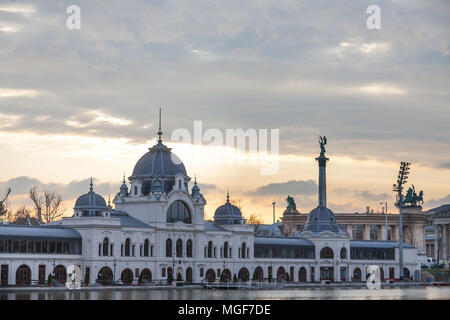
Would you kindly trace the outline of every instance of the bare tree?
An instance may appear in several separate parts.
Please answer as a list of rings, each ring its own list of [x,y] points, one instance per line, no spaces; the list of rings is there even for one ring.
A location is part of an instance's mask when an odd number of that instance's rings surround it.
[[[246,219],[247,224],[255,226],[254,227],[254,234],[257,234],[261,224],[263,224],[263,221],[260,215],[252,214],[247,218],[248,217],[244,217],[244,219]]]
[[[8,188],[6,193],[4,197],[0,201],[0,219],[6,221],[8,221],[10,217],[10,214],[11,212],[9,208],[9,204],[7,201],[9,194],[10,196],[11,190],[12,189]]]
[[[294,224],[290,223],[283,223],[280,228],[283,235],[283,236],[288,237],[289,237],[293,236],[296,231],[296,228]]]
[[[45,190],[43,194],[39,194],[36,189],[36,186],[30,189],[29,197],[33,202],[37,211],[37,219],[41,222],[48,223],[54,221],[63,216],[65,209],[61,206],[62,202],[61,196],[56,193],[52,191],[46,191]]]

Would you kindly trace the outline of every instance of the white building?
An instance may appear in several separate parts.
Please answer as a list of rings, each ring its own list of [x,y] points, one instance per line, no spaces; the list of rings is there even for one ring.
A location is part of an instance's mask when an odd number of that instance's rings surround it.
[[[0,248],[1,286],[37,283],[45,284],[49,273],[53,273],[56,281],[65,283],[68,266],[75,265],[81,269],[83,282],[96,283],[108,283],[112,282],[133,283],[152,281],[166,281],[171,277],[181,277],[186,283],[199,283],[205,281],[232,281],[234,277],[244,280],[281,278],[295,282],[318,282],[322,280],[341,281],[366,281],[368,265],[378,265],[382,270],[382,278],[399,279],[398,241],[351,241],[349,234],[338,227],[333,212],[326,207],[325,160],[323,155],[316,159],[319,163],[319,206],[311,211],[305,230],[297,237],[264,236],[254,232],[254,226],[246,224],[239,209],[230,203],[228,196],[226,202],[215,211],[214,222],[204,221],[204,207],[206,202],[196,181],[190,193],[188,189],[189,177],[181,160],[163,144],[159,133],[159,140],[135,165],[132,175],[128,178],[130,187],[124,181],[113,201],[115,209],[105,203],[104,198],[94,192],[92,184],[88,193],[79,197],[76,202],[73,217],[37,227],[4,225],[0,226]],[[418,281],[420,275],[420,266],[417,260],[417,250],[410,245],[404,244],[405,276]]]

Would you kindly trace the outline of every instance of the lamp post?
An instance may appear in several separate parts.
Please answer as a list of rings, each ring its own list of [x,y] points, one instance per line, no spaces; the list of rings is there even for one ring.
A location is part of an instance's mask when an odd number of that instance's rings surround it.
[[[275,208],[276,202],[274,202],[276,201],[272,202],[273,210],[273,224],[275,224]]]
[[[399,256],[400,280],[403,280],[403,233],[402,210],[404,202],[402,191],[403,191],[403,186],[407,181],[411,163],[407,162],[401,162],[398,176],[396,184],[393,184],[393,191],[397,193],[397,201],[396,205],[398,206],[399,210]]]
[[[113,275],[113,284],[115,284],[115,280],[116,268],[116,259],[113,259],[113,266],[114,270]]]
[[[389,236],[388,223],[388,219],[387,215],[388,213],[387,206],[387,202],[381,202],[380,205],[385,205],[385,228],[386,226],[385,239],[388,240],[389,240]]]

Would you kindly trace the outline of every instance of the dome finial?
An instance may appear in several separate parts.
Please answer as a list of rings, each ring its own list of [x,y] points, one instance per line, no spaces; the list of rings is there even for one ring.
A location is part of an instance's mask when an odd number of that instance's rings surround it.
[[[159,108],[159,129],[158,134],[159,136],[158,143],[162,143],[162,139],[161,137],[163,133],[162,134],[161,127],[161,108]]]
[[[123,184],[125,184],[126,183],[125,178],[125,173],[124,171],[123,180]]]
[[[227,202],[229,202],[229,189],[227,189]]]
[[[90,191],[93,191],[93,180],[91,175],[90,186]]]
[[[194,184],[197,185],[196,173],[195,176]]]

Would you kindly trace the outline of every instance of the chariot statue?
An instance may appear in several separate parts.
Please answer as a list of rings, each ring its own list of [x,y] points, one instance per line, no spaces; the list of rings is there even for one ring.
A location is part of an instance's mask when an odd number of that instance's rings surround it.
[[[424,203],[423,198],[423,191],[420,191],[418,195],[413,184],[412,187],[409,188],[406,194],[403,202],[406,204],[410,204],[408,205],[414,207],[422,205]]]

